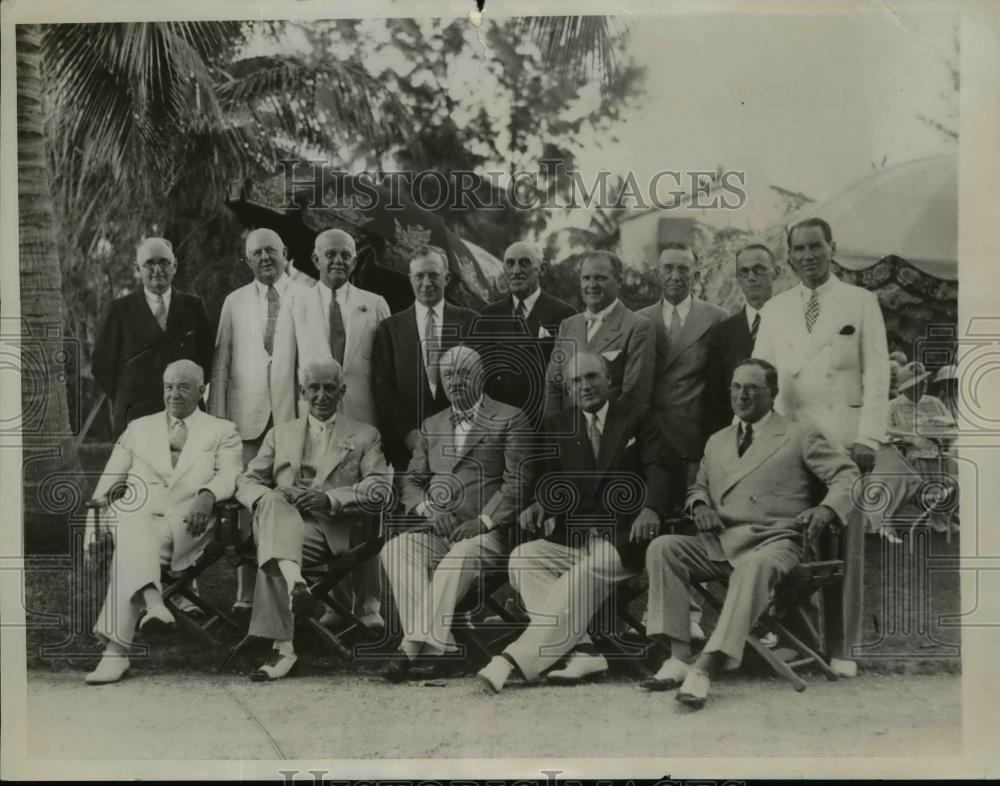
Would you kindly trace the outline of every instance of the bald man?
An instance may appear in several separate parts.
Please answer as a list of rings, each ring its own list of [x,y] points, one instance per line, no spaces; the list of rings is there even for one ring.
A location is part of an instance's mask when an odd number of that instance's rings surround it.
[[[494,399],[521,409],[536,428],[540,425],[544,406],[545,374],[560,323],[576,313],[571,305],[548,294],[541,288],[541,280],[548,268],[539,246],[519,240],[507,247],[503,260],[509,294],[483,308],[473,330],[477,346],[483,356],[485,367],[485,391]]]
[[[244,466],[257,454],[266,431],[275,424],[295,419],[295,397],[284,395],[283,388],[294,384],[294,346],[274,340],[280,315],[292,311],[293,303],[309,292],[307,287],[291,280],[287,273],[287,248],[278,234],[269,228],[257,228],[246,236],[244,261],[253,274],[255,280],[229,294],[223,304],[216,338],[208,412],[235,423],[243,443],[243,462]],[[232,609],[236,612],[249,610],[252,604],[254,573],[253,566],[242,565],[238,570],[237,599]],[[250,516],[245,510],[241,515],[241,529],[249,534]]]
[[[297,659],[293,646],[294,614],[307,613],[315,606],[301,574],[301,566],[325,560],[350,548],[362,534],[358,526],[365,512],[377,511],[377,500],[390,500],[391,474],[382,453],[379,432],[372,426],[356,420],[338,409],[346,388],[338,362],[330,359],[310,362],[303,371],[301,397],[308,402],[308,411],[295,420],[279,424],[267,432],[261,448],[238,481],[237,499],[253,512],[258,568],[255,594],[249,634],[274,641],[274,652],[252,676],[255,681],[271,681],[287,676]]]
[[[378,427],[373,386],[372,356],[376,330],[382,321],[389,317],[389,307],[382,297],[349,283],[357,262],[356,244],[352,236],[339,228],[320,232],[315,240],[312,258],[319,273],[319,282],[295,301],[295,306],[281,314],[277,327],[275,360],[272,372],[277,380],[274,390],[276,407],[282,412],[306,414],[308,403],[298,400],[303,370],[310,362],[336,360],[341,367],[345,391],[340,402],[340,411],[354,420]],[[368,564],[353,572],[343,587],[342,602],[350,606],[366,625],[377,628],[385,625],[380,613],[381,575],[378,560],[373,558]],[[340,620],[330,613],[324,620],[324,624],[335,625]]]
[[[132,419],[162,410],[161,379],[166,366],[174,360],[190,359],[200,366],[206,378],[210,375],[213,352],[213,337],[205,305],[199,297],[181,292],[171,287],[178,266],[170,241],[150,236],[137,246],[135,267],[142,288],[112,301],[98,332],[92,356],[92,374],[99,387],[113,401],[113,438],[117,438]]]
[[[231,497],[242,466],[240,440],[233,423],[201,412],[197,406],[205,391],[203,370],[191,360],[179,360],[168,365],[161,378],[161,412],[134,419],[117,442],[92,497],[108,505],[115,547],[106,599],[94,631],[107,645],[98,667],[86,677],[87,684],[108,684],[120,680],[129,669],[128,655],[137,621],[142,632],[174,627],[175,618],[161,596],[161,564],[178,573],[195,564],[211,537],[213,504]],[[123,482],[128,488],[119,506],[111,490]]]

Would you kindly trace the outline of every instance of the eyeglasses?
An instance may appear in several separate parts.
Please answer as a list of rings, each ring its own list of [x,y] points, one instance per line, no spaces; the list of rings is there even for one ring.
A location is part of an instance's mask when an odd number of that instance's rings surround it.
[[[325,252],[322,256],[329,261],[334,261],[338,259],[349,261],[355,258],[355,253],[349,249],[336,250],[330,249]]]
[[[165,259],[149,259],[151,260],[146,260],[141,263],[141,267],[147,271],[151,271],[155,269],[168,269],[173,264],[173,260]]]
[[[249,258],[255,260],[259,260],[265,255],[269,257],[274,257],[279,254],[279,250],[274,247],[268,247],[255,249],[254,251],[249,254]]]
[[[764,276],[770,272],[769,268],[763,265],[756,265],[750,268],[741,267],[737,268],[737,276],[742,279],[750,278],[751,273],[758,278]]]
[[[753,384],[747,384],[743,385],[736,383],[732,383],[729,388],[731,393],[737,394],[743,391],[747,392],[749,394],[755,395],[769,389],[765,386]]]

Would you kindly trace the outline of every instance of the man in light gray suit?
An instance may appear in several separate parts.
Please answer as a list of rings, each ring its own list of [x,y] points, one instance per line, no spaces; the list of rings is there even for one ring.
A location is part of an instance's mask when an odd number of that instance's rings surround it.
[[[331,229],[320,233],[315,239],[313,260],[320,275],[319,283],[296,301],[296,307],[282,314],[277,329],[276,343],[280,349],[274,369],[281,383],[275,392],[282,408],[296,409],[298,387],[296,376],[311,362],[335,359],[341,367],[346,389],[339,409],[352,419],[378,427],[372,383],[372,355],[376,328],[390,313],[386,301],[380,296],[354,286],[349,281],[357,261],[355,240],[341,229]],[[379,561],[373,558],[353,572],[342,588],[346,603],[366,625],[377,628],[385,626],[380,611],[381,583]],[[324,615],[323,623],[331,627],[340,623],[339,616],[331,611]],[[304,413],[301,402],[297,408]]]
[[[573,404],[567,395],[563,378],[564,359],[579,352],[598,354],[607,362],[611,380],[611,395],[627,406],[644,407],[649,405],[653,390],[653,377],[655,353],[655,337],[650,322],[624,306],[618,298],[622,280],[622,261],[609,251],[590,251],[583,256],[580,271],[581,292],[586,311],[562,320],[546,374],[546,396],[544,414],[547,419]]]
[[[706,401],[708,372],[707,361],[711,334],[715,325],[728,317],[724,310],[693,296],[692,287],[699,277],[697,256],[691,246],[681,243],[670,243],[662,250],[659,257],[658,274],[663,296],[660,301],[637,312],[656,327],[656,363],[652,407],[664,436],[683,460],[685,476],[682,480],[687,485],[692,481],[708,435],[706,425],[708,414]]]
[[[656,674],[641,684],[654,691],[679,687],[678,701],[699,709],[707,697],[710,682],[724,667],[738,667],[751,627],[768,606],[771,589],[801,561],[800,540],[804,529],[808,540],[813,542],[826,527],[845,523],[851,510],[851,491],[859,472],[847,453],[810,424],[790,422],[772,410],[778,390],[778,371],[766,361],[751,359],[737,365],[732,378],[731,399],[737,422],[711,436],[686,504],[698,528],[698,535],[664,535],[651,542],[645,558],[650,579],[647,633],[668,638],[672,653]],[[690,582],[728,578],[727,593],[719,619],[700,656],[692,666],[689,632]],[[813,495],[817,479],[828,491],[817,505]]]
[[[266,228],[258,228],[248,234],[245,241],[245,261],[253,273],[254,281],[230,293],[223,303],[216,339],[208,406],[209,414],[235,422],[243,443],[243,467],[257,454],[266,431],[275,424],[296,418],[294,403],[281,396],[281,387],[294,382],[293,365],[289,364],[288,348],[274,341],[281,311],[292,312],[291,302],[309,290],[285,274],[287,250],[278,233]],[[237,571],[237,596],[233,612],[248,611],[252,604],[254,573],[253,565],[241,565]],[[241,532],[250,533],[250,515],[244,510],[240,516]]]

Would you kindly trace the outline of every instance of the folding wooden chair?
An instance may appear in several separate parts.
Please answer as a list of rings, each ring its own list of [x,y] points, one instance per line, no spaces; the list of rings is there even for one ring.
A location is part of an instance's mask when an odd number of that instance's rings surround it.
[[[333,594],[334,588],[361,564],[374,557],[379,553],[385,541],[381,533],[382,525],[381,520],[376,534],[357,545],[327,560],[302,567],[302,574],[313,597],[348,620],[349,625],[335,633],[320,623],[317,617],[306,617],[297,621],[314,632],[325,647],[344,660],[352,660],[352,653],[343,641],[347,636],[360,634],[372,641],[381,640],[381,634],[368,627],[348,608],[339,602]],[[242,538],[237,521],[238,512],[243,507],[234,501],[230,504],[232,528],[229,538],[230,550],[239,564],[256,564],[256,549],[252,536]],[[228,653],[218,670],[225,670],[237,655],[244,651],[254,637],[247,633]]]
[[[226,554],[226,540],[230,525],[227,520],[232,514],[232,500],[226,500],[215,504],[215,515],[211,525],[213,532],[211,539],[196,562],[175,576],[165,565],[161,570],[162,597],[182,629],[199,639],[214,646],[221,647],[224,643],[215,635],[220,629],[231,634],[240,632],[240,626],[221,609],[207,598],[194,591],[192,583]],[[84,504],[88,511],[88,518],[93,517],[95,528],[87,546],[100,551],[102,559],[109,558],[113,550],[104,531],[95,525],[101,512],[110,502],[90,500]],[[109,491],[108,499],[112,502],[125,493],[126,488],[123,484]],[[199,615],[185,609],[177,603],[177,598],[184,598],[200,611]]]
[[[452,633],[458,643],[466,648],[464,658],[472,665],[487,661],[499,653],[523,631],[527,623],[527,615],[519,615],[509,609],[494,596],[508,584],[507,563],[505,559],[496,565],[487,567],[480,582],[476,584],[457,606],[451,628]],[[476,619],[476,614],[484,611],[499,620]]]

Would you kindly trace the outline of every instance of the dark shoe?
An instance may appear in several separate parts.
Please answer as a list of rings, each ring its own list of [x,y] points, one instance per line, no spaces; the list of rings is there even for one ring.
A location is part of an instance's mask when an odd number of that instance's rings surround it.
[[[294,616],[312,616],[317,607],[317,601],[311,594],[305,582],[297,582],[294,586],[291,593],[291,610]]]
[[[176,622],[174,617],[163,604],[158,604],[145,612],[139,623],[139,630],[145,637],[154,637],[166,635],[176,631]]]
[[[410,672],[412,665],[412,661],[408,656],[403,653],[398,653],[388,664],[381,674],[388,681],[395,684],[399,684],[406,680]]]

